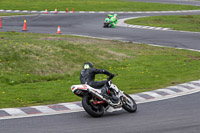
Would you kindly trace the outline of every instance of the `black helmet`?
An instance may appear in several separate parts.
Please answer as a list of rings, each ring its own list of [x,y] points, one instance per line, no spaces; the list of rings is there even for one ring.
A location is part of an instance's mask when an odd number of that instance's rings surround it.
[[[84,63],[83,68],[86,69],[93,68],[93,64],[89,62],[85,62],[87,63]]]

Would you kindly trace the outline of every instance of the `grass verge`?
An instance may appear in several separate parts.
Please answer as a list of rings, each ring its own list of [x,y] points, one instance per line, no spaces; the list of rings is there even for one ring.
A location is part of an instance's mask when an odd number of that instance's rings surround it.
[[[171,16],[158,16],[146,17],[133,19],[125,21],[126,23],[136,25],[140,25],[151,26],[160,27],[171,28],[175,30],[190,31],[196,32],[200,32],[200,15],[180,15],[174,16],[175,15]]]
[[[83,63],[88,61],[92,62],[96,68],[103,68],[108,70],[113,73],[117,73],[120,75],[114,79],[114,83],[121,89],[128,93],[135,93],[152,90],[189,81],[200,79],[200,53],[186,50],[179,50],[171,48],[155,47],[143,44],[139,44],[116,41],[111,41],[87,38],[62,35],[36,34],[30,33],[0,32],[0,108],[11,107],[19,107],[35,105],[59,103],[60,102],[67,102],[80,100],[80,98],[73,94],[70,89],[70,86],[76,84],[80,84],[79,78],[79,74],[82,67]],[[98,75],[95,80],[102,80],[106,78],[104,75]]]
[[[200,9],[200,7],[196,6],[184,5],[166,4],[156,3],[134,2],[118,0],[70,0],[30,0],[26,1],[22,0],[2,0],[4,1],[0,1],[0,9],[25,10],[40,10],[44,11],[46,9],[50,10],[54,10],[56,8],[60,11],[65,11],[68,7],[70,11],[73,8],[78,11],[152,11],[156,11],[167,10],[165,11],[174,10],[189,10]]]
[[[27,14],[23,13],[0,13],[0,16],[10,16],[23,15],[32,15],[34,14],[29,14],[25,13]]]

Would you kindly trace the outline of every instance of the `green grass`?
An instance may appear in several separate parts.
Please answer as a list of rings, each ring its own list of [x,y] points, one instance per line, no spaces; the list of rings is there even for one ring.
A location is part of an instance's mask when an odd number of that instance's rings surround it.
[[[77,11],[154,11],[167,10],[165,11],[172,10],[187,10],[200,9],[200,7],[196,6],[182,5],[168,4],[152,3],[138,2],[134,2],[118,0],[69,0],[1,0],[0,3],[0,9],[4,9],[23,10],[40,10],[44,11],[46,9],[50,10],[54,10],[56,8],[60,11],[65,11],[67,7],[71,11],[73,7]]]
[[[171,28],[175,30],[190,31],[196,32],[200,32],[200,15],[178,15],[176,16],[158,16],[146,17],[134,19],[128,20],[127,19],[126,23],[136,25],[142,25],[149,26],[162,27]]]
[[[34,14],[29,14],[25,13],[27,14],[23,13],[0,13],[0,16],[10,16],[23,15],[32,15]]]
[[[70,89],[70,86],[76,84],[80,84],[79,78],[79,74],[82,67],[83,63],[88,61],[93,62],[96,68],[103,68],[108,70],[113,73],[117,73],[120,75],[114,79],[114,83],[121,89],[128,93],[135,93],[152,90],[189,81],[200,79],[200,53],[186,50],[179,50],[171,48],[155,47],[143,44],[128,43],[117,41],[111,41],[87,38],[62,35],[36,34],[30,33],[0,32],[0,108],[11,107],[19,107],[35,105],[48,104],[63,102],[76,101],[81,99],[73,94]],[[102,80],[107,77],[100,75],[95,78],[98,80]]]

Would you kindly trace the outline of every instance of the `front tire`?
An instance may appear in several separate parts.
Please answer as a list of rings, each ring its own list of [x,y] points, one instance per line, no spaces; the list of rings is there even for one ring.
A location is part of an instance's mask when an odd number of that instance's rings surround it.
[[[106,28],[107,28],[107,23],[104,23],[103,27]]]
[[[123,98],[122,102],[123,100],[123,103],[122,107],[128,112],[132,113],[136,112],[137,108],[137,104],[135,102],[132,97],[125,93],[123,94],[126,95],[127,98]]]
[[[104,112],[104,108],[103,105],[100,104],[96,105],[93,103],[93,99],[91,95],[85,95],[82,100],[82,105],[85,111],[90,115],[94,117],[99,117],[103,116]]]

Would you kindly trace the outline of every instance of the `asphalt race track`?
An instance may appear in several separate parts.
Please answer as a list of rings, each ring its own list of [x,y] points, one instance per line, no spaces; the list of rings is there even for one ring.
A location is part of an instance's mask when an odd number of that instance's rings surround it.
[[[46,116],[26,118],[6,120],[0,120],[0,129],[1,133],[80,133],[97,133],[101,132],[110,133],[200,133],[200,105],[199,107],[200,99],[200,93],[196,93],[194,94],[188,95],[161,101],[154,102],[142,104],[138,104],[138,111],[135,113],[128,113],[124,111],[112,113],[107,113],[101,118],[93,118],[84,112],[73,113],[56,115],[50,116]]]
[[[110,29],[106,28],[102,28],[103,24],[106,14],[95,13],[89,14],[84,14],[76,13],[74,14],[54,14],[42,15],[30,16],[14,17],[10,17],[2,18],[3,27],[2,31],[22,31],[23,23],[24,19],[27,19],[28,32],[41,33],[51,33],[56,34],[57,30],[57,26],[60,25],[61,27],[61,32],[64,34],[72,34],[88,36],[120,40],[137,42],[151,44],[166,46],[184,48],[196,49],[200,50],[200,33],[183,32],[175,31],[147,30],[149,29],[136,29],[120,27]],[[142,16],[164,15],[168,15],[195,14],[200,14],[200,11],[193,11],[195,12],[183,13],[135,13],[119,14],[119,19],[124,18]]]
[[[139,104],[137,112],[132,114],[123,111],[112,113],[107,113],[101,118],[93,118],[84,112],[62,114],[56,115],[14,119],[4,120],[0,120],[0,133],[76,133],[80,132],[85,133],[97,133],[101,132],[112,133],[200,133],[200,93],[196,93],[188,95],[165,100],[147,103]],[[23,22],[27,18],[28,32],[39,33],[47,33],[56,34],[58,25],[60,25],[62,34],[71,34],[105,38],[117,40],[130,41],[151,44],[174,47],[200,50],[200,33],[188,32],[155,30],[118,27],[111,29],[106,29],[102,28],[104,19],[105,19],[106,15],[105,13],[93,13],[89,14],[85,13],[77,13],[73,14],[55,14],[27,16],[13,17],[6,17],[2,18],[2,23],[3,27],[0,31],[18,31],[22,32]],[[142,16],[167,15],[196,14],[200,14],[200,11],[193,11],[195,12],[183,13],[129,13],[123,13],[119,14],[119,18],[124,18]]]

